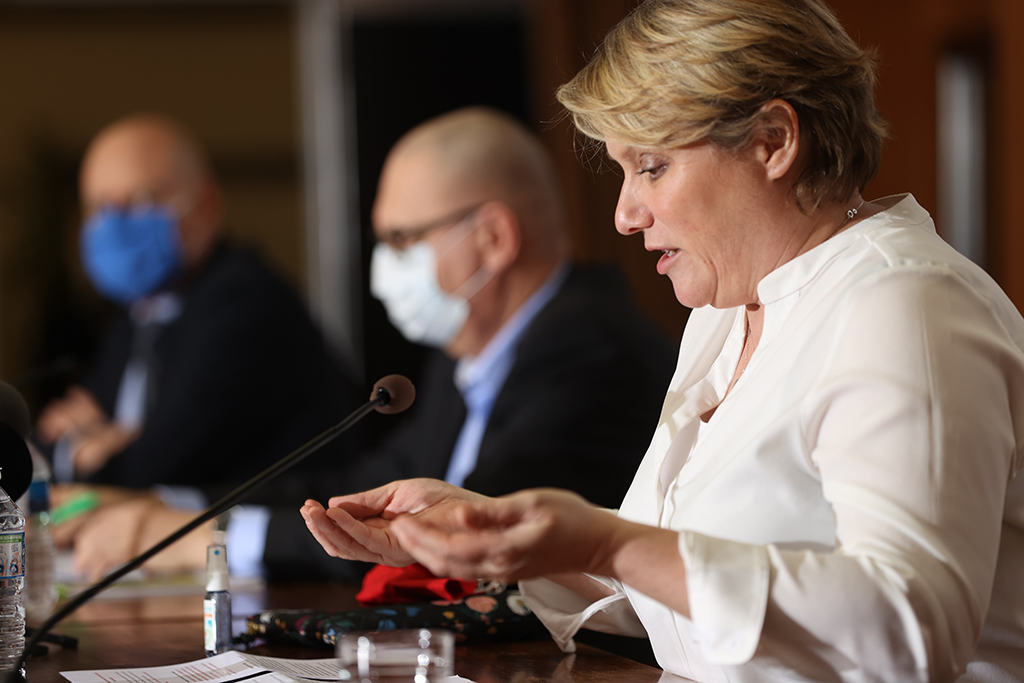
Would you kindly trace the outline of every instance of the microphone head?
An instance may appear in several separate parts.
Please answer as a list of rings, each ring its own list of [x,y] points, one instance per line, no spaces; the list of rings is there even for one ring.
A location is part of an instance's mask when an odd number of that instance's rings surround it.
[[[27,438],[31,431],[31,420],[29,410],[22,396],[13,386],[6,382],[0,380],[0,423],[8,425],[23,438]]]
[[[13,500],[17,500],[28,488],[31,482],[33,467],[31,455],[25,440],[31,431],[31,422],[29,410],[20,393],[10,384],[0,381],[0,486]]]
[[[378,381],[374,386],[370,398],[373,400],[386,395],[388,399],[374,409],[384,414],[392,414],[399,413],[407,409],[415,399],[415,387],[409,379],[401,375],[394,374],[386,376]]]
[[[9,495],[12,500],[17,500],[27,491],[31,482],[33,471],[33,465],[32,458],[25,439],[7,424],[0,423],[0,487]]]

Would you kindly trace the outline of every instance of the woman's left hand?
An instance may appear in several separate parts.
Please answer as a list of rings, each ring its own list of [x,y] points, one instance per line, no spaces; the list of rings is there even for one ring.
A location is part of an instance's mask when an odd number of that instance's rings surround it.
[[[402,516],[392,521],[392,530],[407,551],[436,575],[473,579],[477,578],[500,579],[508,582],[548,574],[578,571],[609,575],[613,555],[623,540],[623,523],[613,514],[592,505],[576,494],[552,489],[534,489],[499,498],[465,502],[438,521],[428,512],[413,516]]]

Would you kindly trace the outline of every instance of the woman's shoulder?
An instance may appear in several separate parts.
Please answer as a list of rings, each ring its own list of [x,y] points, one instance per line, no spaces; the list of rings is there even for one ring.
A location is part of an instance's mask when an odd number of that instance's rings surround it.
[[[918,223],[898,218],[873,226],[863,232],[863,238],[850,255],[834,264],[835,272],[822,277],[830,290],[825,295],[839,311],[860,311],[860,315],[881,315],[885,312],[913,317],[926,327],[931,328],[967,318],[999,335],[1007,335],[1018,348],[1024,349],[1024,319],[1004,291],[985,270],[955,250],[936,233],[932,222]]]
[[[951,286],[966,288],[985,300],[1009,300],[1000,287],[985,270],[957,251],[940,237],[930,215],[910,194],[874,200],[884,208],[836,238],[839,243],[828,258],[822,258],[813,281],[814,288],[837,295],[863,288],[886,286],[896,289],[914,288],[912,283],[919,279],[949,278]]]
[[[890,207],[873,218],[870,224],[865,225],[858,245],[860,252],[851,258],[850,267],[856,277],[858,269],[866,285],[880,279],[908,283],[917,278],[932,279],[946,277],[951,280],[951,285],[966,288],[985,300],[1010,302],[999,285],[983,268],[956,250],[940,236],[929,214],[909,195],[902,195]]]

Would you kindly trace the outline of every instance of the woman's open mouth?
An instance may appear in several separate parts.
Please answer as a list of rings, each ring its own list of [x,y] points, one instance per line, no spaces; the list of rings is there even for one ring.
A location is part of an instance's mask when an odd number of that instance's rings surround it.
[[[664,275],[679,252],[679,249],[663,249],[663,255],[657,263],[657,269],[658,273]]]

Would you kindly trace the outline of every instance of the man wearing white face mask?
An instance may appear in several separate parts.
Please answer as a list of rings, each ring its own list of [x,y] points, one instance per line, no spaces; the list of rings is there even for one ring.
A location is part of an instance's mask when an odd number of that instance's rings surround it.
[[[475,219],[482,205],[478,205],[440,220],[425,230],[451,227],[445,236],[433,245],[421,240],[401,250],[383,241],[374,251],[371,269],[372,276],[371,289],[373,295],[384,302],[392,322],[409,341],[442,348],[452,341],[465,324],[470,312],[469,300],[492,279],[493,273],[484,266],[453,292],[449,293],[440,288],[437,276],[437,261],[471,234],[478,224]],[[458,215],[456,223],[450,223]]]
[[[644,451],[674,363],[672,344],[634,307],[623,277],[612,268],[583,268],[572,264],[563,206],[550,159],[539,140],[514,119],[490,110],[474,108],[450,113],[415,128],[394,145],[382,172],[372,216],[377,240],[372,260],[371,292],[384,303],[392,322],[407,338],[432,347],[406,420],[377,447],[348,462],[313,479],[285,478],[273,486],[287,504],[279,508],[244,507],[226,526],[233,576],[265,570],[271,578],[358,578],[366,568],[327,556],[295,510],[305,497],[325,501],[331,496],[417,475],[441,478],[493,496],[532,486],[565,486],[602,505],[617,506]],[[204,542],[174,546],[161,554],[163,567],[205,567]],[[190,517],[167,509],[149,527],[170,530]],[[158,538],[144,529],[138,543],[140,549]],[[103,570],[125,558],[110,557]]]
[[[635,410],[640,405],[661,406],[655,393],[673,367],[670,345],[634,306],[619,272],[609,268],[583,268],[572,264],[563,204],[549,157],[538,139],[510,117],[487,109],[473,108],[450,113],[416,127],[394,146],[384,166],[373,211],[376,244],[370,284],[397,328],[408,338],[441,350],[430,357],[409,419],[373,456],[362,460],[361,481],[383,481],[412,476],[436,477],[494,496],[528,487],[564,485],[595,502],[615,508],[620,503],[627,464],[640,462],[648,419]],[[356,485],[348,478],[332,489],[325,481],[320,500]]]
[[[98,134],[85,155],[80,175],[83,223],[80,235],[82,266],[97,291],[124,309],[111,327],[93,367],[80,384],[44,410],[37,426],[38,439],[54,447],[55,472],[59,478],[147,490],[157,484],[200,487],[237,481],[332,423],[334,416],[355,404],[353,386],[329,358],[298,297],[252,253],[225,244],[221,195],[203,153],[192,137],[171,121],[155,116],[134,116],[113,123]],[[56,528],[60,539],[73,530]]]

